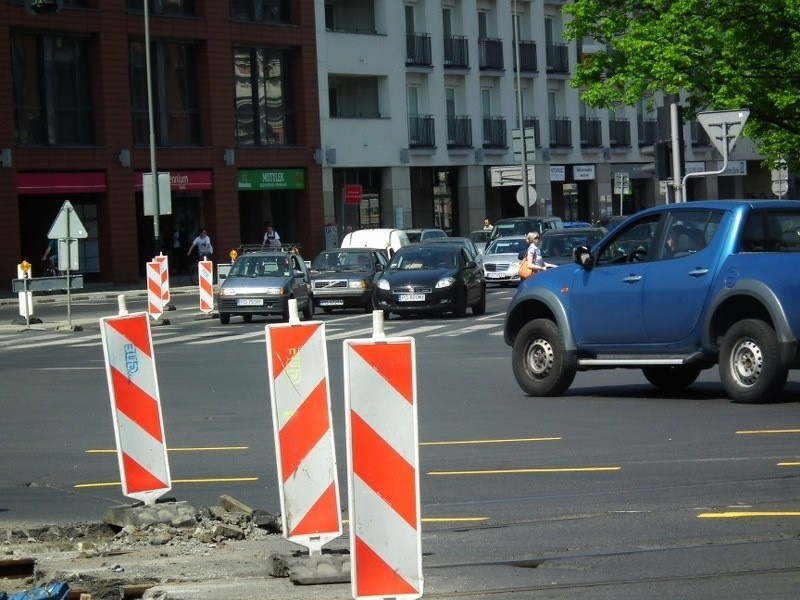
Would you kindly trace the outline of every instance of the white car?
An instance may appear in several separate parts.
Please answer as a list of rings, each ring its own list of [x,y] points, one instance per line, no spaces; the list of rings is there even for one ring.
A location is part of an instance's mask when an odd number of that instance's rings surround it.
[[[518,284],[520,280],[518,269],[520,261],[520,254],[526,252],[529,245],[525,236],[509,236],[497,238],[488,244],[483,253],[483,262],[484,276],[487,283],[497,283],[502,285],[511,284]]]

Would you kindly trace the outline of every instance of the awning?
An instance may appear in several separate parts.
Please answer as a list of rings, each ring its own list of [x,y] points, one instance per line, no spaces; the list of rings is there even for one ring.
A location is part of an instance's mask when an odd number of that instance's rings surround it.
[[[209,170],[201,171],[174,171],[170,172],[170,189],[173,191],[188,191],[209,190],[213,189],[213,173]],[[143,183],[142,185],[143,172],[135,172],[135,191],[142,191]]]
[[[78,194],[101,193],[106,191],[106,172],[64,172],[60,173],[48,172],[41,173],[17,173],[17,190],[19,195],[64,194]]]

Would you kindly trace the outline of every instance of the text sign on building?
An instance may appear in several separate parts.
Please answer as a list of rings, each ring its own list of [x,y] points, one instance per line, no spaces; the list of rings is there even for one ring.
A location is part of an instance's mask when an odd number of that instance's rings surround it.
[[[301,169],[247,169],[238,171],[238,189],[255,191],[264,190],[276,190],[305,189],[306,185],[305,171]]]
[[[561,165],[550,165],[550,178],[551,182],[558,181],[566,181],[566,170],[565,166]]]
[[[573,177],[575,181],[590,180],[595,180],[595,165],[573,165]]]
[[[359,184],[348,184],[344,186],[344,203],[347,205],[360,205],[362,200],[362,186]]]

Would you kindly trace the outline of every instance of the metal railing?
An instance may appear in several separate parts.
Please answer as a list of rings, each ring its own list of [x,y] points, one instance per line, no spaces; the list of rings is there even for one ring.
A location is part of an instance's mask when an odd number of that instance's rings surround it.
[[[468,116],[452,116],[447,118],[447,148],[467,148],[472,147],[472,135],[471,118]]]
[[[435,147],[435,138],[434,117],[431,115],[411,115],[408,117],[409,131],[409,146],[413,148],[428,147]]]
[[[406,60],[406,65],[432,66],[431,57],[431,40],[429,34],[411,34],[406,36],[406,47],[407,51]]]
[[[506,119],[503,117],[482,117],[483,143],[483,148],[502,148],[507,147],[507,134]]]
[[[465,68],[469,67],[468,39],[463,36],[444,37],[444,66],[448,67]]]
[[[504,69],[503,52],[503,40],[482,38],[478,40],[479,44],[479,69]]]

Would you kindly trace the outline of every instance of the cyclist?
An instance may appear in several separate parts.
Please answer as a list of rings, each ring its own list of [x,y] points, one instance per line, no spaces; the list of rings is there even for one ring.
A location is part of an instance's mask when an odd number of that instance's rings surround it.
[[[209,237],[206,230],[202,229],[197,237],[193,241],[186,256],[191,256],[192,252],[195,248],[197,249],[198,257],[199,258],[205,257],[206,259],[210,258],[213,252],[213,248]]]
[[[44,254],[41,260],[45,271],[46,275],[51,276],[58,274],[58,240],[54,239],[50,239],[47,246]]]

